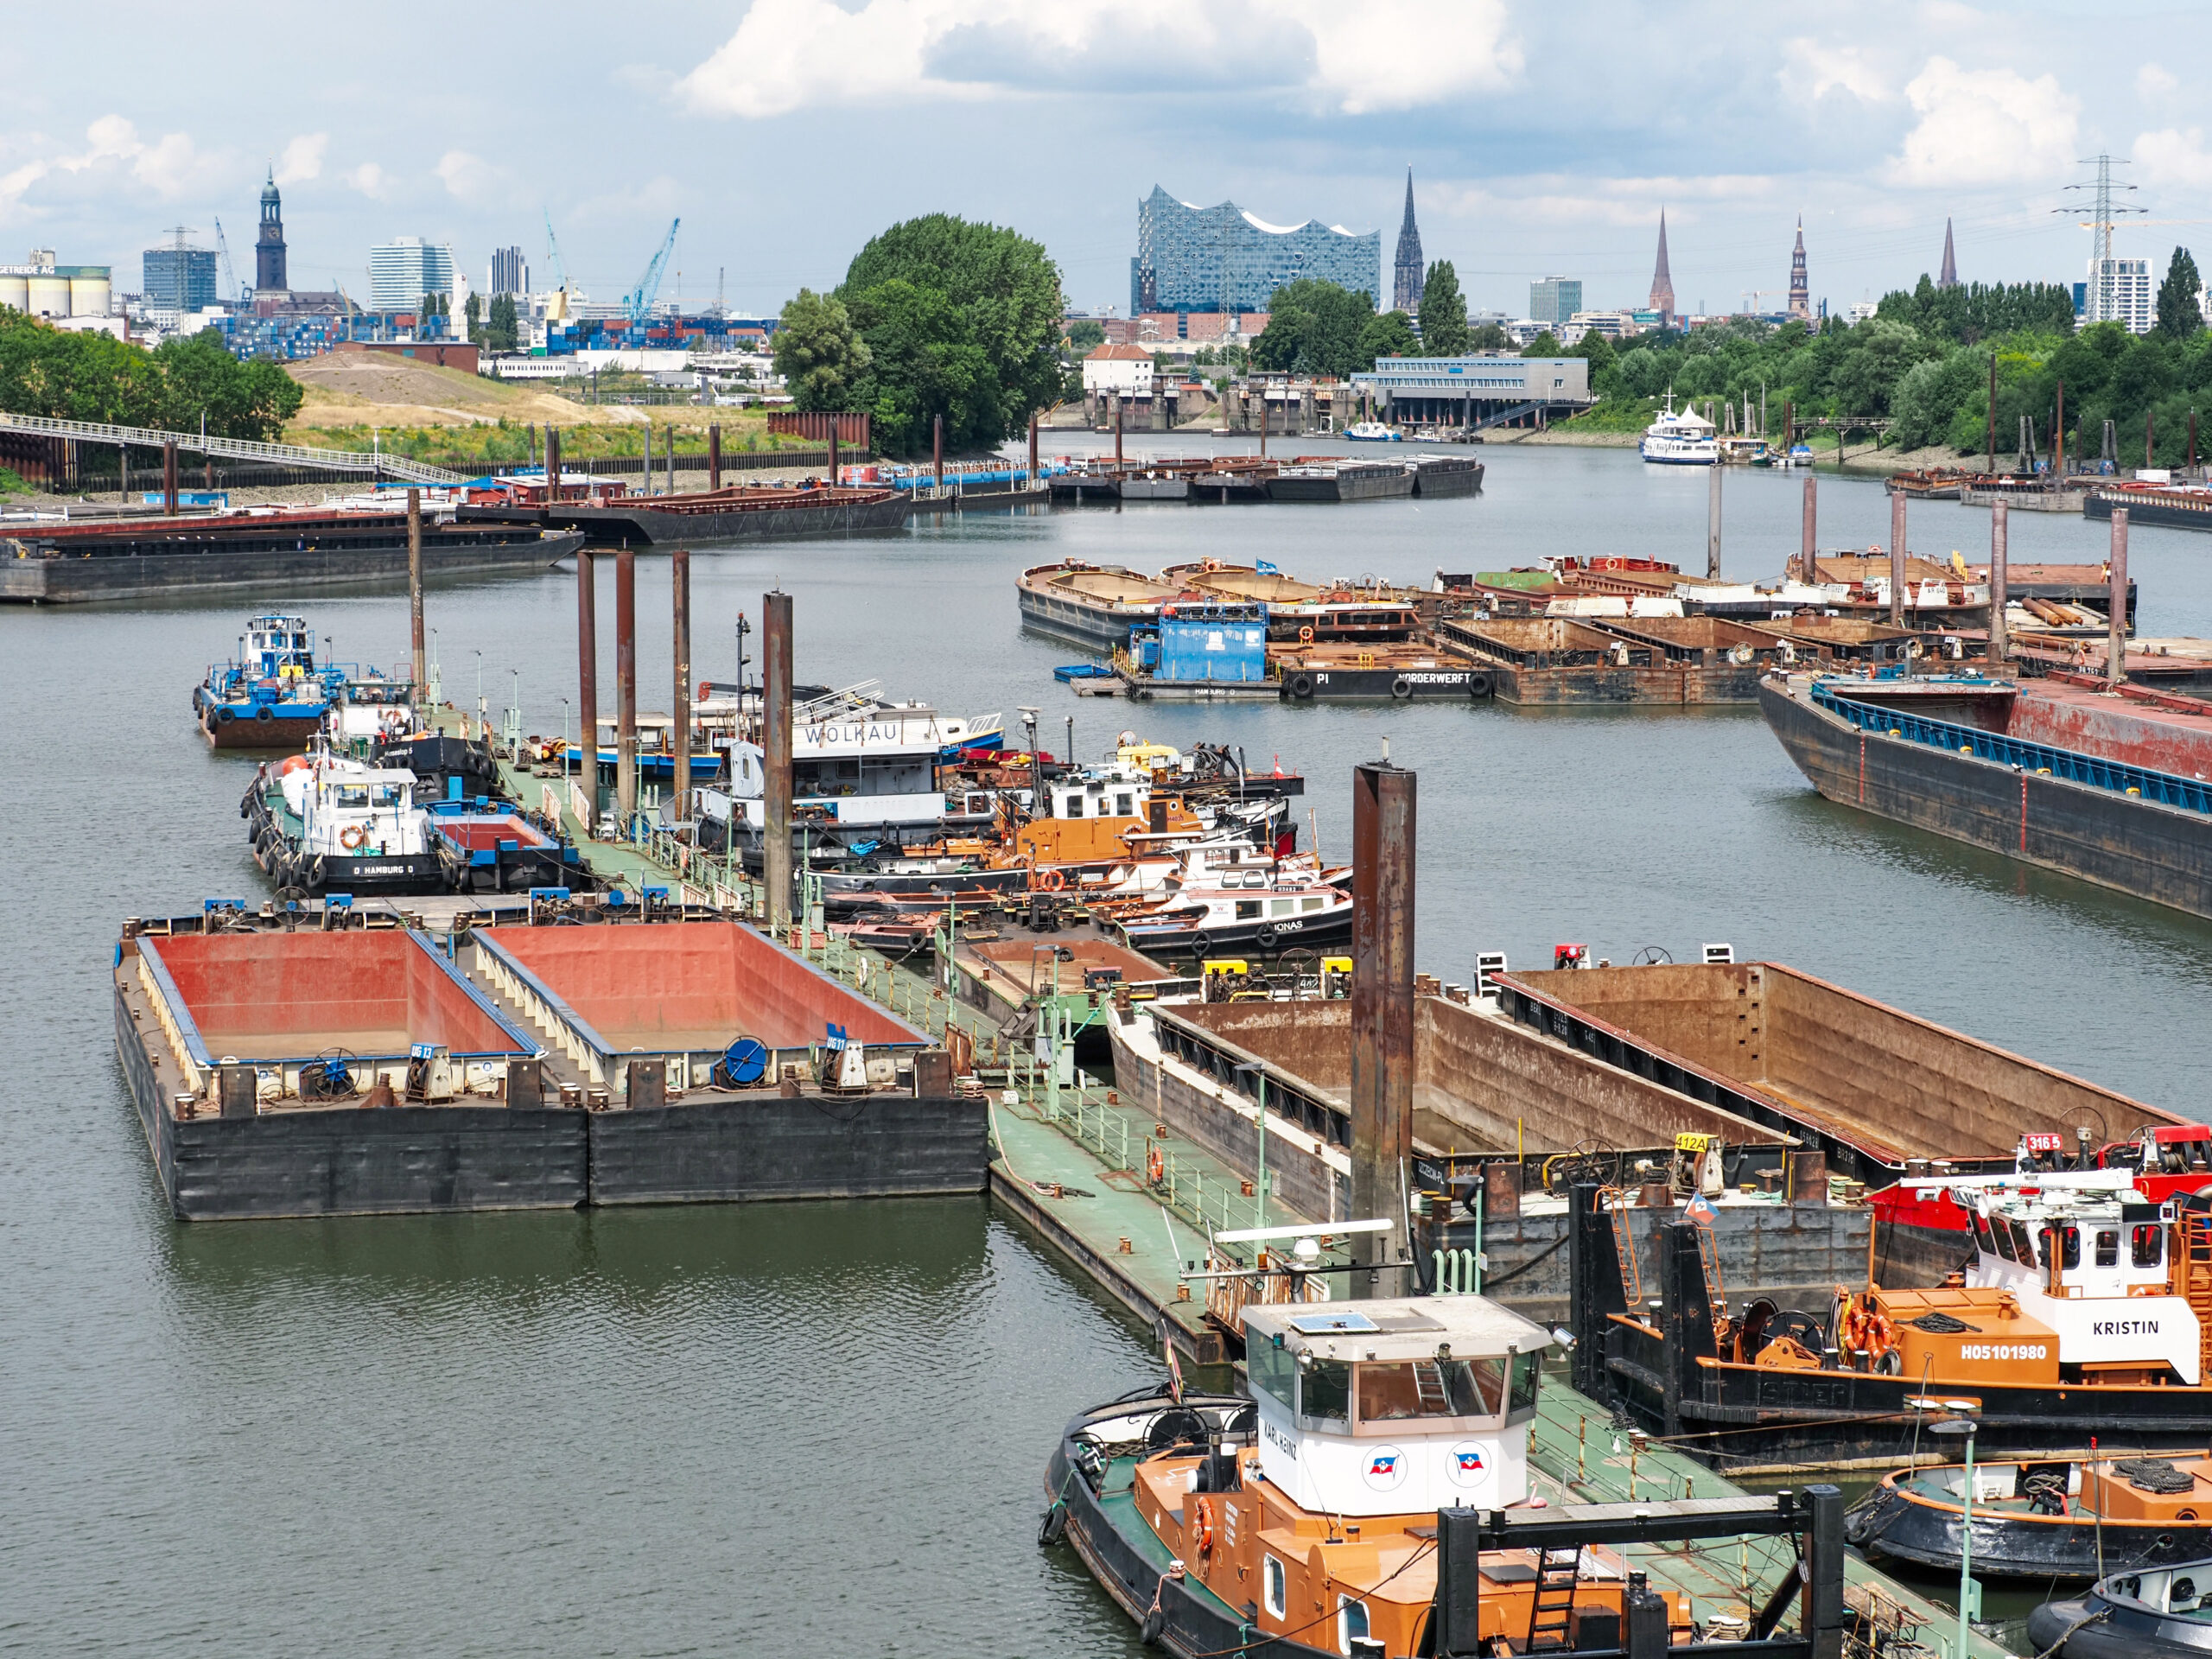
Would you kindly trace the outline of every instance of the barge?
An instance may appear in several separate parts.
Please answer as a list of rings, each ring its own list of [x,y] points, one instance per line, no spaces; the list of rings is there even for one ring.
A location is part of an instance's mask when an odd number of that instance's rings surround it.
[[[2051,680],[2017,682],[1969,676],[1927,678],[1773,676],[1761,682],[1758,694],[1769,726],[1810,784],[1829,800],[2202,917],[2212,917],[2212,728],[2201,715]]]
[[[1180,585],[1123,568],[1070,560],[1026,569],[1016,581],[1021,624],[1026,627],[1108,654],[1128,646],[1131,628],[1158,622],[1160,604],[1178,597]]]
[[[1458,657],[1488,669],[1500,700],[1523,705],[1603,706],[1611,704],[1683,705],[1748,702],[1755,697],[1761,662],[1772,663],[1796,648],[1784,640],[1713,617],[1569,618],[1551,616],[1481,615],[1464,620],[1439,619],[1436,638]]]
[[[308,510],[53,524],[0,537],[0,601],[68,602],[166,596],[182,591],[251,589],[265,592],[316,587],[404,585],[409,569],[407,521],[401,512]],[[478,510],[462,509],[459,522],[423,518],[423,564],[426,578],[543,570],[583,545],[582,534],[480,516]]]
[[[1497,678],[1490,668],[1460,660],[1448,654],[1408,645],[1373,647],[1313,645],[1287,647],[1270,653],[1269,669],[1280,684],[1281,696],[1294,702],[1364,700],[1405,702],[1483,700],[1493,695]]]
[[[1415,470],[1398,462],[1332,461],[1302,457],[1296,462],[1281,466],[1267,486],[1272,501],[1290,503],[1348,502],[1411,497],[1414,491]]]
[[[988,1154],[982,1102],[953,1091],[950,1066],[927,1038],[759,932],[708,913],[682,919],[621,919],[639,909],[537,894],[526,914],[485,912],[448,944],[368,907],[340,904],[260,916],[213,900],[202,916],[129,925],[116,951],[114,1001],[118,1046],[166,1201],[180,1220],[982,1192]]]
[[[591,547],[658,546],[827,536],[846,537],[902,529],[912,510],[912,493],[896,488],[731,486],[720,491],[556,501],[536,506],[488,506],[460,510],[464,522],[543,524],[580,534]]]

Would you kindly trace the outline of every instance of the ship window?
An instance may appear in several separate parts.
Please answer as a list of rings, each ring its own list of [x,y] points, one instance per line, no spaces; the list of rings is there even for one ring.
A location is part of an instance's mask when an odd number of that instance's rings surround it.
[[[1280,1619],[1287,1618],[1287,1572],[1283,1562],[1270,1554],[1265,1558],[1264,1590],[1266,1611],[1272,1617]]]
[[[365,808],[369,804],[367,786],[364,785],[351,785],[338,786],[334,791],[335,804],[342,808]]]
[[[1065,817],[1070,819],[1080,819],[1084,816],[1084,798],[1079,793],[1071,793],[1066,797]]]
[[[2005,1260],[2018,1262],[2018,1257],[2011,1227],[2002,1217],[1991,1217],[1987,1224],[1993,1235],[1996,1253]]]
[[[1291,1351],[1266,1340],[1255,1340],[1248,1344],[1248,1377],[1252,1387],[1283,1405],[1287,1410],[1294,1407],[1296,1370],[1294,1357]]]
[[[1339,1596],[1340,1649],[1348,1656],[1352,1652],[1351,1643],[1356,1640],[1364,1640],[1370,1634],[1368,1611],[1363,1602],[1351,1596]]]
[[[1270,901],[1269,915],[1274,916],[1287,916],[1294,912],[1296,906],[1295,900],[1289,899],[1276,899]]]
[[[2132,1264],[2138,1268],[2154,1268],[2160,1265],[2163,1258],[2163,1229],[2158,1224],[2140,1224],[2130,1228]]]
[[[1124,792],[1116,795],[1116,811],[1118,816],[1125,817],[1133,816],[1134,798],[1130,793]]]
[[[396,783],[372,785],[371,794],[372,804],[378,807],[397,807],[403,803],[403,787]]]
[[[1257,918],[1261,916],[1263,901],[1257,899],[1240,900],[1236,903],[1236,918],[1239,920]]]
[[[1420,1361],[1362,1364],[1358,1372],[1359,1418],[1363,1423],[1421,1417],[1492,1417],[1502,1409],[1506,1372],[1503,1357],[1459,1361]]]
[[[1326,902],[1323,897],[1307,897],[1301,901],[1301,908],[1304,912],[1310,912],[1322,909]]]
[[[1973,1228],[1979,1248],[1983,1254],[1993,1255],[1997,1254],[1997,1247],[1993,1242],[1988,1220],[1978,1211],[1973,1211],[1971,1215]]]
[[[1342,1426],[1349,1421],[1351,1366],[1349,1362],[1316,1359],[1302,1369],[1300,1385],[1300,1409],[1301,1419],[1310,1424]]]
[[[2033,1267],[2038,1266],[2034,1243],[2029,1230],[2024,1224],[2014,1218],[2008,1224],[2014,1241],[2017,1259],[2021,1265]]]
[[[1537,1353],[1514,1354],[1508,1410],[1510,1421],[1535,1408],[1541,1378],[1541,1355]]]
[[[2096,1236],[2094,1263],[2098,1268],[2110,1268],[2117,1265],[2119,1236],[2116,1230],[2107,1230],[2099,1231]]]
[[[2076,1269],[2081,1264],[2081,1231],[2078,1226],[2069,1225],[2061,1230],[2062,1243],[2062,1266],[2066,1270]]]

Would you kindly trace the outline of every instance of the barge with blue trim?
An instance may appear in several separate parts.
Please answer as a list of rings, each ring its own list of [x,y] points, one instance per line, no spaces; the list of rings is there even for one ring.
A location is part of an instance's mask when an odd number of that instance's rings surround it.
[[[1891,668],[1861,677],[1770,674],[1758,687],[1762,712],[1791,759],[1827,799],[2195,914],[2212,918],[2212,702],[2196,714],[2188,700],[2049,680],[2018,681],[1974,675],[1912,677]]]
[[[467,911],[448,933],[433,934],[392,910],[344,899],[250,911],[236,901],[210,899],[200,915],[128,924],[114,953],[114,1015],[118,1048],[165,1198],[178,1220],[193,1220],[981,1192],[988,1158],[982,1099],[954,1090],[950,1059],[930,1039],[759,931],[702,909],[678,910],[652,889],[644,906],[549,888],[517,905]]]

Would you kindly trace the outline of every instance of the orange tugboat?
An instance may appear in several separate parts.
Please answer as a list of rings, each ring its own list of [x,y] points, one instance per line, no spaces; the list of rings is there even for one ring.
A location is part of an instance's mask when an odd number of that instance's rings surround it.
[[[1478,1296],[1247,1306],[1242,1313],[1251,1397],[1146,1390],[1088,1412],[1070,1423],[1051,1465],[1040,1544],[1067,1540],[1151,1644],[1190,1659],[1217,1655],[1402,1656],[1581,1649],[1707,1653],[1683,1595],[1652,1589],[1617,1547],[1624,1543],[1807,1529],[1808,1630],[1843,1618],[1840,1497],[1833,1488],[1811,1488],[1803,1499],[1717,1500],[1551,1509],[1530,1493],[1528,1444],[1548,1334],[1528,1320]],[[1762,1640],[1800,1599],[1794,1574],[1752,1634]],[[1758,1652],[1814,1652],[1786,1637]]]

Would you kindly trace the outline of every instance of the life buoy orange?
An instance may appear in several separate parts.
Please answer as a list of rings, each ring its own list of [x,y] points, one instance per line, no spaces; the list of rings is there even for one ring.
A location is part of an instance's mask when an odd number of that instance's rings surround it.
[[[1209,1497],[1201,1496],[1197,1498],[1194,1505],[1192,1537],[1200,1558],[1209,1558],[1214,1550],[1215,1533],[1212,1505]]]
[[[1300,626],[1298,635],[1299,642],[1311,644],[1314,638],[1314,629],[1309,625]]]
[[[1036,876],[1036,884],[1039,888],[1047,891],[1062,891],[1066,884],[1064,873],[1055,868],[1039,872]]]
[[[1149,1182],[1156,1186],[1164,1181],[1165,1174],[1164,1159],[1161,1151],[1156,1145],[1148,1146],[1147,1156],[1147,1171]]]
[[[347,851],[358,850],[365,844],[369,838],[368,831],[364,826],[352,825],[340,831],[339,838],[340,846]]]

